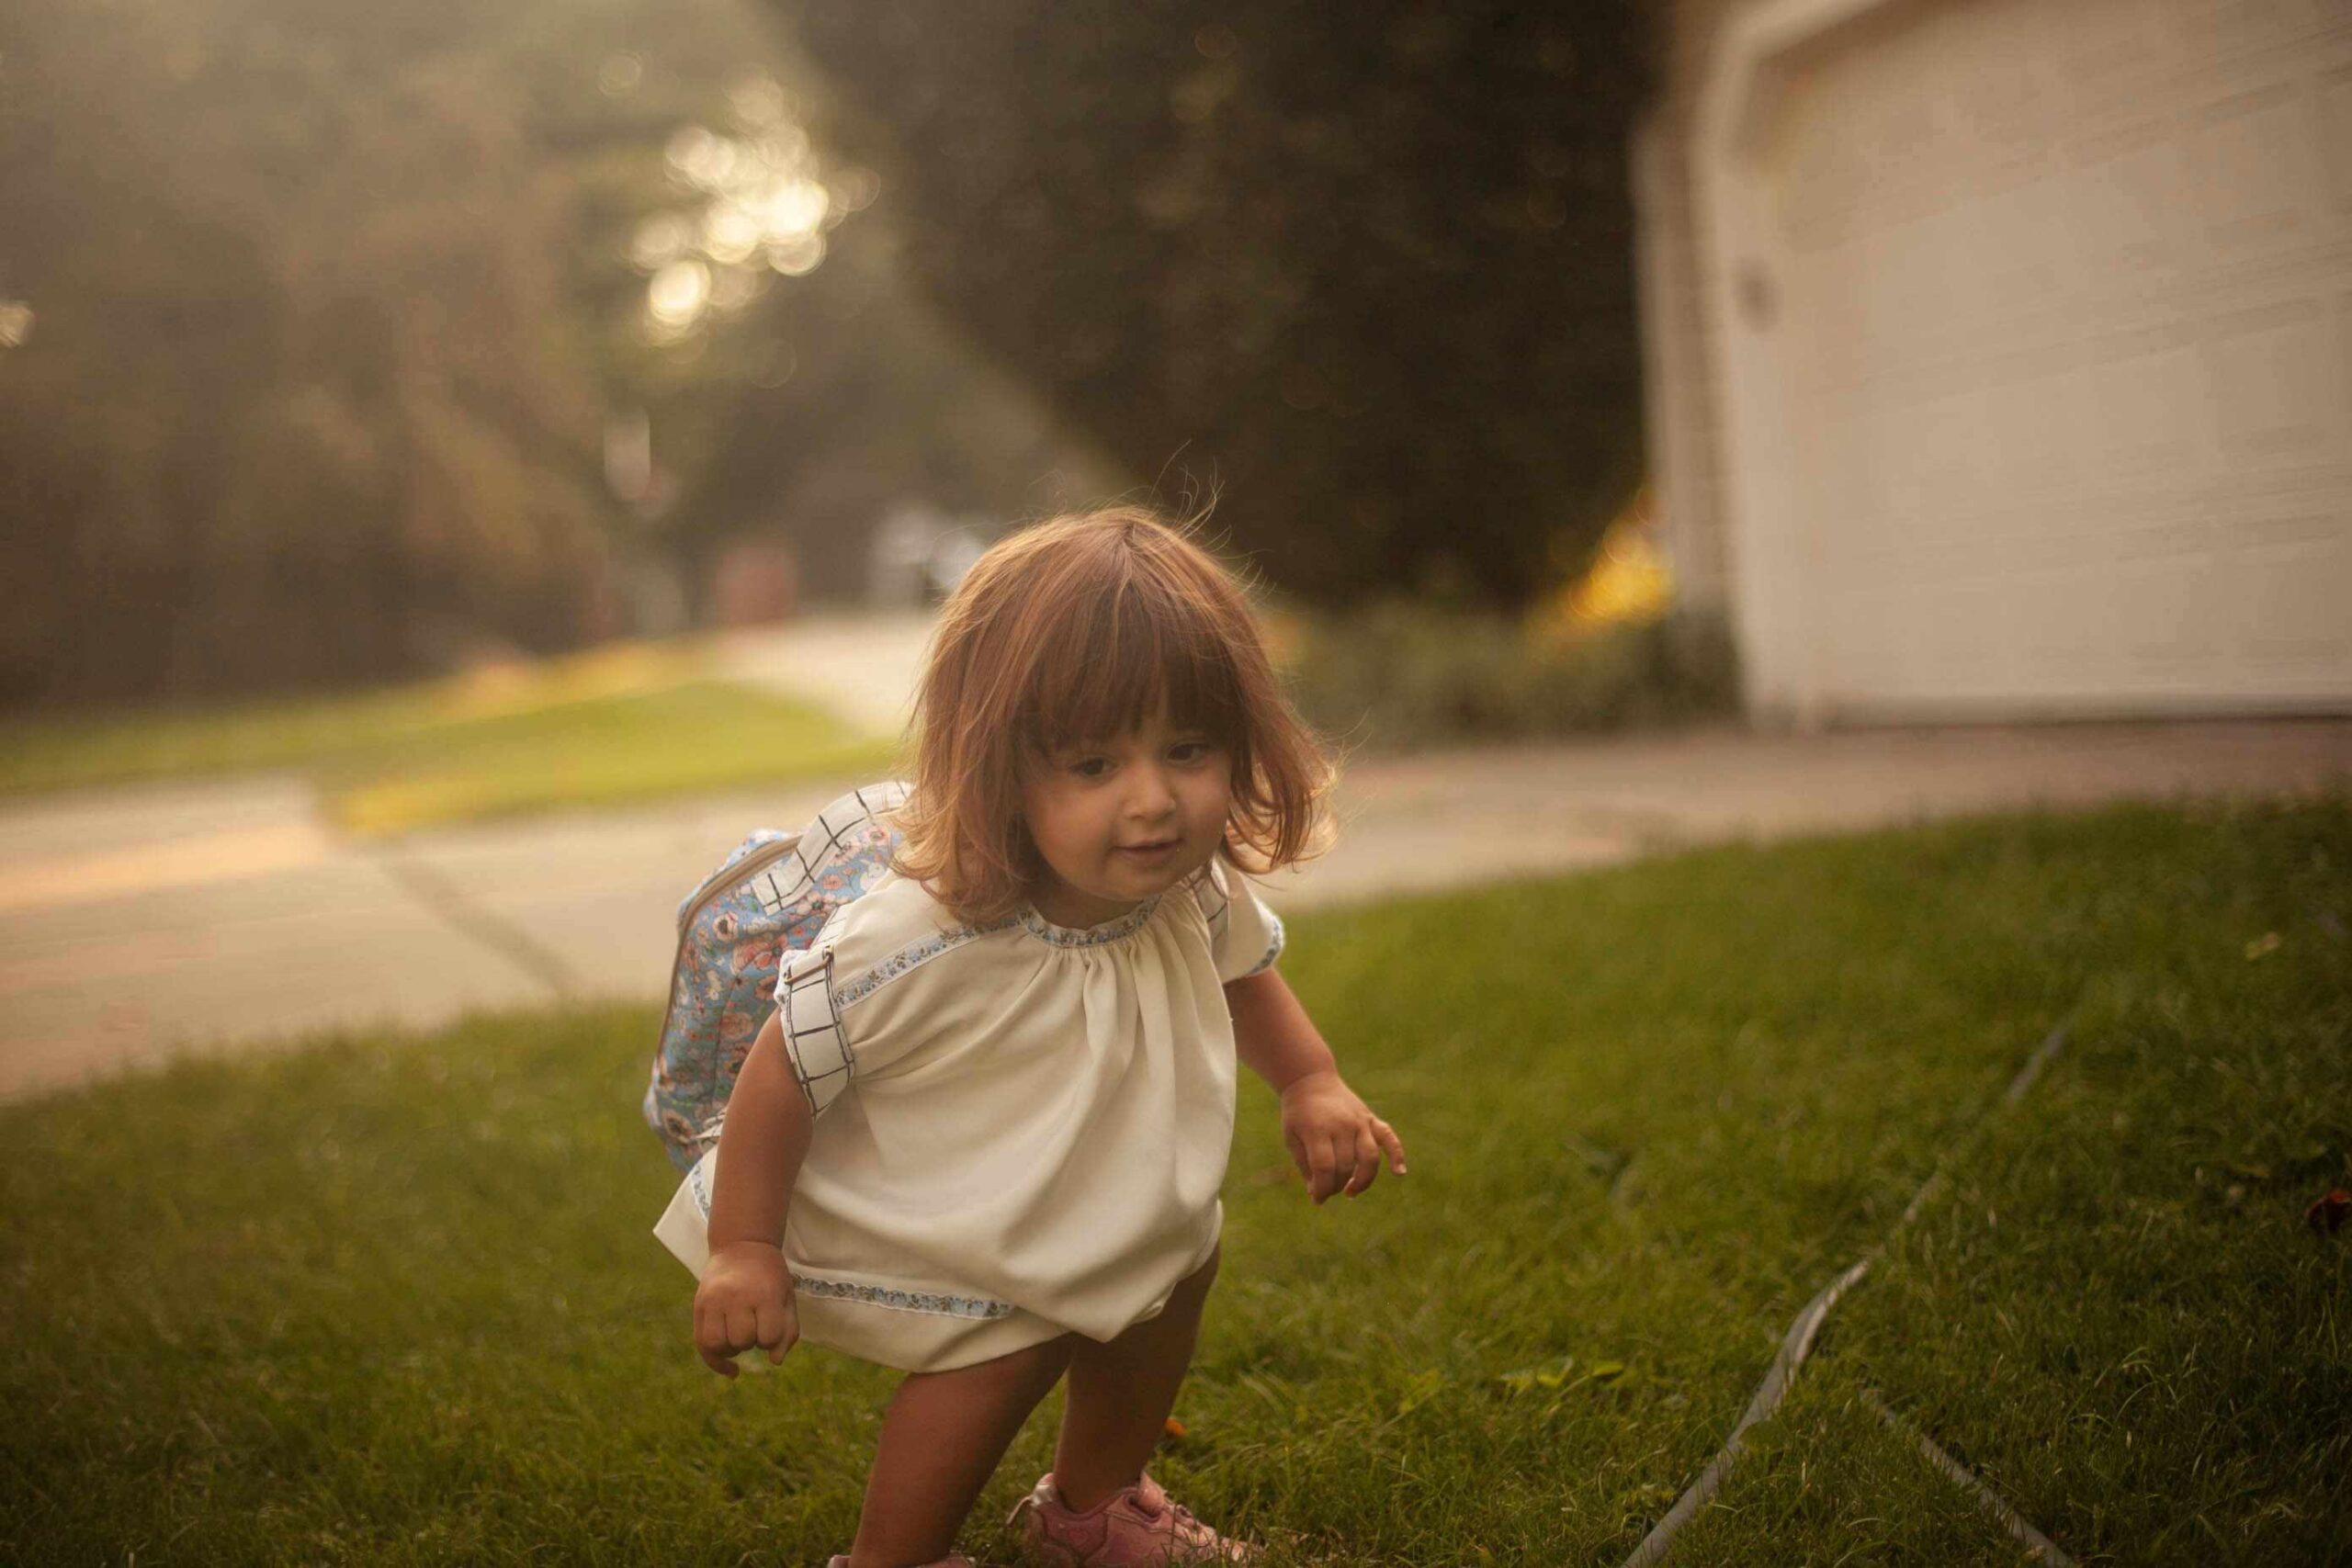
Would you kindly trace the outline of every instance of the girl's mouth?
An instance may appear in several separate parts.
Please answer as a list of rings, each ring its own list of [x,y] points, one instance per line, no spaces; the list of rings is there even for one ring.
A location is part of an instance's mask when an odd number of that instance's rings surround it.
[[[1118,852],[1141,859],[1156,859],[1172,852],[1181,841],[1175,838],[1147,844],[1117,846]]]

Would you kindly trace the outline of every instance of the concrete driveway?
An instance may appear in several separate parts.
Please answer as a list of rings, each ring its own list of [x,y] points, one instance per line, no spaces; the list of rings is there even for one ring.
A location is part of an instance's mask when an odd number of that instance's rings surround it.
[[[795,826],[837,792],[831,783],[646,807],[420,833],[389,844],[351,843],[324,829],[300,781],[263,779],[114,790],[19,804],[0,811],[0,1097],[20,1098],[189,1053],[276,1048],[332,1029],[440,1025],[469,1010],[661,996],[669,969],[674,904],[753,825]],[[1611,863],[1687,844],[1838,830],[2000,808],[2195,795],[2289,795],[2352,787],[2352,720],[1864,731],[1798,737],[1734,730],[1456,751],[1355,764],[1342,786],[1340,845],[1318,863],[1272,880],[1269,900],[1286,909]]]

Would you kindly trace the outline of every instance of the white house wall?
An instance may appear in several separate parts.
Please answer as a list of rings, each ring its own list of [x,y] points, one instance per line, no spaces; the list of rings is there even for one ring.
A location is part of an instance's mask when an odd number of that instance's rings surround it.
[[[1645,307],[1653,371],[1702,381],[1713,420],[1671,415],[1679,392],[1652,397],[1653,426],[1707,431],[1713,463],[1669,450],[1673,473],[1717,475],[1711,513],[1756,711],[1801,720],[2352,708],[2352,0],[1766,0],[1707,14],[1702,85],[1669,102],[1657,141],[1692,162],[1694,255],[1677,284],[1704,322],[1696,336]],[[1673,257],[1644,260],[1651,288]]]
[[[1672,566],[1677,597],[1687,605],[1722,610],[1731,597],[1722,529],[1716,525],[1718,434],[1713,400],[1713,380],[1701,304],[1702,292],[1684,145],[1671,118],[1653,115],[1636,130],[1633,169],[1644,366],[1645,417],[1661,540]]]

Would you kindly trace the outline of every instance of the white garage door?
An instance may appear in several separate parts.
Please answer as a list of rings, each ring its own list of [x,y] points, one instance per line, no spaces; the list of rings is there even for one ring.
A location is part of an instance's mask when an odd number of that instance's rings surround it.
[[[2352,707],[2352,0],[1956,0],[1890,5],[1788,60],[1759,152],[1774,255],[1756,299],[1783,400],[1791,532],[1805,560],[1796,576],[1798,681],[1827,714],[2105,713]]]

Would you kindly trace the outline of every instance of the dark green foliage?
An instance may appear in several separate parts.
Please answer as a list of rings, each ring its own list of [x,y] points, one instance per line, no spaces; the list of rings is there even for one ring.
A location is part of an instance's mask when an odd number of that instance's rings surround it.
[[[0,296],[35,311],[24,343],[0,349],[0,706],[344,686],[436,666],[481,638],[544,650],[575,644],[613,620],[616,514],[600,472],[611,373],[586,325],[643,290],[616,243],[661,188],[662,139],[745,59],[745,19],[721,0],[652,7],[638,0],[570,0],[483,8],[444,0],[322,10],[297,0],[32,0],[0,25]],[[650,43],[650,85],[627,103],[598,92],[598,61]]]
[[[1721,617],[1685,611],[1648,623],[1599,626],[1569,642],[1533,638],[1513,619],[1394,601],[1312,624],[1289,683],[1302,710],[1322,731],[1351,746],[1384,751],[1460,741],[1589,733],[1724,716],[1736,711],[1738,694],[1735,652]]]
[[[473,610],[512,636],[558,641],[576,615],[591,539],[594,421],[560,392],[561,355],[501,356],[506,321],[533,311],[552,284],[533,208],[500,107],[433,56],[456,25],[447,5],[405,7],[322,34],[305,7],[222,1],[175,7],[119,0],[107,6],[24,6],[12,14],[0,107],[0,295],[25,298],[38,312],[26,343],[0,352],[1,703],[304,684],[400,667],[413,612]],[[501,235],[478,226],[493,204],[516,219]],[[469,536],[494,530],[501,549],[468,549]]]
[[[1326,604],[1428,589],[1511,604],[1574,571],[1634,484],[1641,464],[1626,130],[1645,89],[1640,7],[1626,0],[1554,7],[1425,3],[1271,8],[1213,4],[775,3],[823,68],[874,114],[862,143],[907,200],[912,265],[960,322],[1137,472],[1222,490],[1220,521],[1283,588]]]

